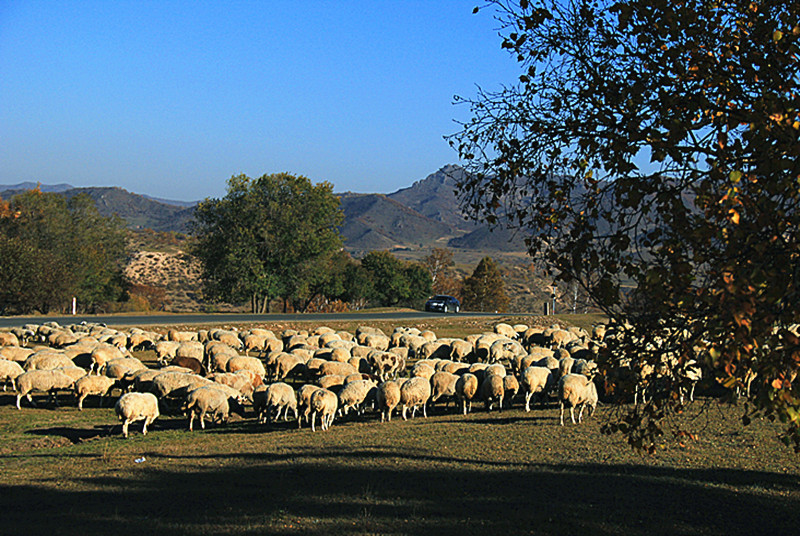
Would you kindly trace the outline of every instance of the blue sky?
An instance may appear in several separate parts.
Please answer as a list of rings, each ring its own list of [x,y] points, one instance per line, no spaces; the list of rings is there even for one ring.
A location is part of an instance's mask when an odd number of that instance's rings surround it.
[[[224,196],[227,178],[241,172],[253,177],[284,171],[309,177],[313,182],[330,181],[337,192],[394,192],[458,159],[443,137],[458,129],[453,120],[468,118],[468,108],[453,105],[453,95],[474,96],[477,85],[489,90],[514,81],[518,68],[500,46],[496,22],[489,11],[471,13],[478,0],[224,1],[84,1],[0,0],[0,185],[34,180],[49,184],[65,182],[78,186],[120,186],[133,192],[171,199],[189,200]]]

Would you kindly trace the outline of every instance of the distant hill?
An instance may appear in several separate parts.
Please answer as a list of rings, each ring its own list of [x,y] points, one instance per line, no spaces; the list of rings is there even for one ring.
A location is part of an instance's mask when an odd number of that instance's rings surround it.
[[[465,219],[460,211],[455,189],[456,181],[464,176],[465,171],[458,166],[448,165],[405,188],[391,194],[345,193],[339,194],[345,218],[340,230],[347,250],[358,256],[372,250],[404,250],[410,252],[424,252],[433,247],[444,247],[482,250],[487,253],[525,251],[522,239],[502,230],[489,231],[488,226]],[[107,216],[118,214],[133,229],[151,229],[157,231],[188,232],[196,203],[170,201],[133,193],[118,187],[75,188],[68,184],[48,185],[40,184],[41,191],[58,193],[70,197],[84,192],[94,200],[101,214]],[[36,183],[26,182],[7,186],[0,185],[0,197],[7,200],[19,193],[37,187]]]
[[[86,194],[94,200],[100,214],[104,216],[109,216],[116,214],[126,221],[128,227],[135,229],[148,228],[157,231],[166,231],[187,232],[189,228],[189,222],[193,219],[194,205],[188,207],[165,203],[137,194],[131,193],[121,188],[112,187],[75,188],[68,185],[40,185],[41,191],[58,193],[70,198],[80,194]],[[13,196],[36,187],[35,183],[23,183],[9,187],[0,186],[0,198],[9,199]]]

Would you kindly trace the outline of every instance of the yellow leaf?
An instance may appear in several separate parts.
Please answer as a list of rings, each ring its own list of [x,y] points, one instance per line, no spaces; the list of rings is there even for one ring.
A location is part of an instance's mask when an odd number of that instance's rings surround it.
[[[730,217],[730,221],[735,225],[739,224],[740,217],[738,212],[734,209],[730,209],[728,213]]]
[[[729,176],[730,180],[734,183],[738,183],[741,179],[742,175],[742,171],[736,171],[736,170],[731,172]]]
[[[783,34],[780,30],[776,30],[773,34],[773,41],[776,43],[782,39],[783,35]]]

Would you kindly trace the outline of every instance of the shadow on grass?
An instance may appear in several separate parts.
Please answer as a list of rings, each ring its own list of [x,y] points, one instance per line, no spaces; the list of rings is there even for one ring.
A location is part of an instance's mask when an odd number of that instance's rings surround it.
[[[180,457],[145,453],[152,466],[143,464],[134,471],[105,473],[91,477],[77,477],[48,486],[0,486],[4,511],[3,530],[11,533],[106,534],[374,534],[551,534],[634,535],[795,533],[800,523],[800,476],[755,471],[657,468],[633,465],[504,463],[495,464],[441,455],[420,455],[412,449],[382,447],[304,447],[277,454],[221,454]],[[80,491],[64,490],[75,485]]]

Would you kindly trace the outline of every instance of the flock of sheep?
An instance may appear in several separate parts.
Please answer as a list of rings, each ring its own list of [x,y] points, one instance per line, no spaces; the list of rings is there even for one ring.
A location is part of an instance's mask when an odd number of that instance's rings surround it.
[[[125,438],[131,423],[143,420],[142,434],[163,411],[183,411],[192,431],[196,419],[204,429],[207,420],[226,423],[232,411],[246,418],[248,412],[262,424],[295,418],[297,425],[328,430],[335,419],[371,411],[383,421],[390,421],[395,410],[405,419],[427,414],[429,406],[451,400],[465,416],[476,402],[483,402],[487,411],[509,407],[518,395],[529,412],[534,394],[542,404],[554,398],[560,406],[560,424],[564,425],[564,408],[569,408],[572,422],[581,421],[584,408],[593,413],[599,398],[593,378],[598,370],[592,354],[604,335],[604,326],[597,326],[592,334],[578,328],[562,329],[498,323],[492,331],[459,338],[439,338],[431,331],[400,327],[388,334],[374,327],[360,327],[353,333],[322,327],[307,331],[285,330],[277,334],[267,329],[254,328],[243,331],[220,329],[158,333],[135,328],[123,332],[96,324],[62,326],[52,323],[29,325],[0,332],[0,381],[16,390],[16,408],[21,409],[23,399],[36,406],[32,393],[47,393],[56,404],[58,392],[73,391],[79,411],[87,397],[120,394],[115,407]],[[150,368],[132,354],[142,350],[154,350],[159,367]]]

